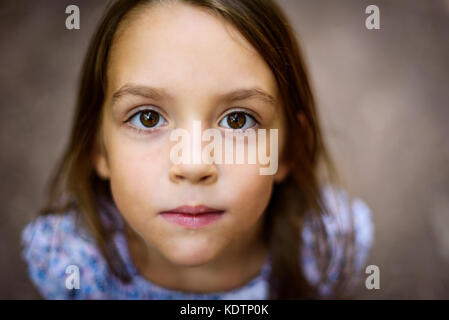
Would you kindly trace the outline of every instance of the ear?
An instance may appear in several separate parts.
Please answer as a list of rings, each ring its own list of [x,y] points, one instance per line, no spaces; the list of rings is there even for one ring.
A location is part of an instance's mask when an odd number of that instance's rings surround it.
[[[277,183],[281,183],[287,176],[290,172],[291,170],[291,166],[285,159],[285,154],[281,154],[281,156],[279,159],[278,168],[277,166],[277,171],[274,175],[274,182]],[[283,147],[286,148],[286,146]]]
[[[278,168],[276,174],[274,175],[274,179],[275,183],[281,183],[286,177],[290,171],[290,168],[282,161],[278,166]]]
[[[93,161],[95,170],[99,177],[103,179],[108,180],[110,177],[110,170],[108,161],[107,156],[107,154],[102,141],[98,141],[101,139],[97,139],[97,142],[95,145],[93,152]]]
[[[291,169],[289,165],[284,162],[286,161],[283,161],[279,164],[277,173],[275,174],[274,179],[275,183],[281,183],[287,176],[290,172]],[[306,128],[308,127],[308,123],[306,118],[303,112],[297,112],[296,115],[297,119],[299,122],[302,128]]]

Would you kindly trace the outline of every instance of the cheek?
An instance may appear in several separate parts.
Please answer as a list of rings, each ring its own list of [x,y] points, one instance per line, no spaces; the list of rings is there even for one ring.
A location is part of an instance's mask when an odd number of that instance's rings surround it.
[[[154,207],[149,205],[159,202],[157,200],[161,195],[158,194],[159,186],[162,182],[164,178],[163,174],[168,168],[166,152],[163,141],[158,140],[137,142],[124,139],[117,138],[110,149],[110,163],[111,175],[110,180],[112,193],[117,206],[124,215],[138,221],[153,214]]]
[[[221,185],[223,189],[220,193],[222,198],[221,200],[235,210],[235,217],[242,221],[243,225],[250,225],[261,216],[268,203],[271,196],[273,181],[273,176],[259,174],[259,166],[255,165],[231,165],[229,166],[224,166],[222,170]]]

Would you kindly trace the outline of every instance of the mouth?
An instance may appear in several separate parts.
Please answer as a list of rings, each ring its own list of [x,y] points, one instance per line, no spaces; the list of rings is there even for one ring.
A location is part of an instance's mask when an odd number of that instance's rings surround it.
[[[185,205],[166,211],[160,212],[160,214],[166,221],[189,228],[199,228],[213,223],[221,219],[225,212],[226,211],[208,207],[204,205],[191,206]]]

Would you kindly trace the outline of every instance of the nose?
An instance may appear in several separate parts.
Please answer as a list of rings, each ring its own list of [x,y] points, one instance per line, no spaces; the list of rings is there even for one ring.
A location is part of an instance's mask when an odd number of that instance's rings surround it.
[[[184,182],[188,182],[192,184],[198,184],[207,185],[215,183],[218,177],[218,173],[214,164],[177,164],[171,166],[169,173],[169,177],[172,182],[177,183]]]

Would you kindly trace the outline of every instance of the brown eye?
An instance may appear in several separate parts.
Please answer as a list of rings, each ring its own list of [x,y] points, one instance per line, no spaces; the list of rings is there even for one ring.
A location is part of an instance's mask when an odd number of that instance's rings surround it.
[[[258,123],[253,116],[246,112],[242,111],[235,111],[230,113],[229,113],[225,116],[222,119],[219,124],[222,127],[235,130],[245,130],[251,128],[252,128],[258,124]]]
[[[145,110],[140,113],[140,121],[144,126],[149,128],[152,127],[153,127],[158,124],[160,118],[159,113],[156,112],[152,110]]]
[[[227,115],[227,123],[231,129],[242,129],[246,122],[246,117],[244,113],[242,112],[235,112]]]

